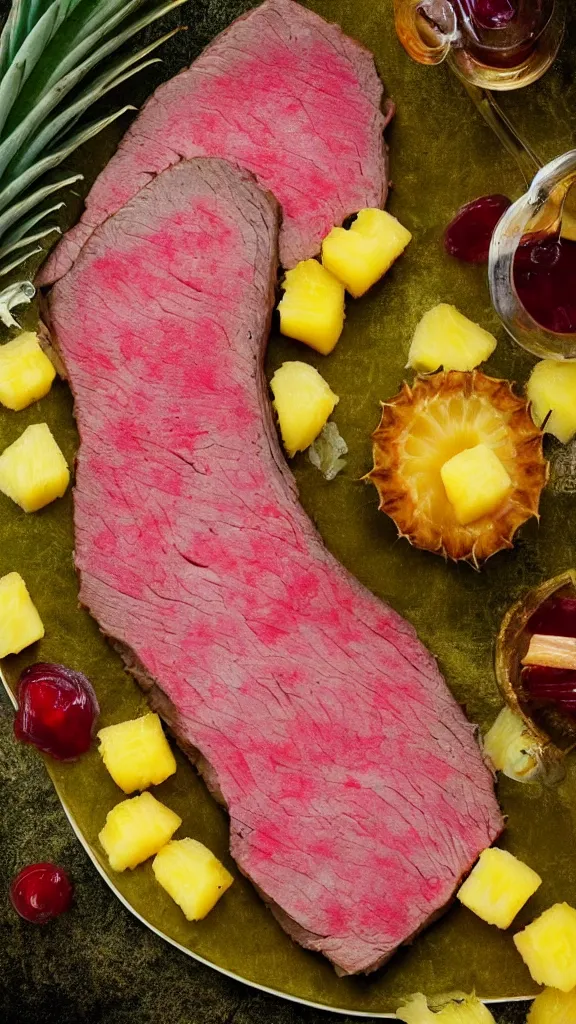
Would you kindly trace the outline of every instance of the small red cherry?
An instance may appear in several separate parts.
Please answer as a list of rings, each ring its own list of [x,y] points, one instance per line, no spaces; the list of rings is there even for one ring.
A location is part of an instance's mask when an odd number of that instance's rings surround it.
[[[445,249],[448,254],[465,262],[476,263],[487,262],[493,232],[503,214],[512,203],[505,195],[495,194],[481,197],[463,206],[457,213],[445,231]]]
[[[38,663],[24,670],[19,681],[19,707],[14,723],[14,732],[17,739],[29,743],[58,760],[70,761],[89,750],[99,710],[98,702],[92,686],[86,676],[60,665],[45,663]]]
[[[10,887],[10,897],[14,908],[21,917],[32,923],[43,924],[69,909],[73,895],[73,887],[65,871],[56,865],[48,862],[42,862],[25,867],[13,880]]]

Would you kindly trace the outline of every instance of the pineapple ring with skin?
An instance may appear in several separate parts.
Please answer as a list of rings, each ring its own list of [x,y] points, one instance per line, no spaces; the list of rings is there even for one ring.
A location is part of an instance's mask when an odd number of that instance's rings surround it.
[[[542,455],[542,432],[534,426],[526,401],[516,396],[508,381],[491,378],[479,371],[466,372],[448,371],[416,379],[412,387],[404,383],[400,393],[382,405],[382,420],[373,435],[374,468],[366,476],[377,488],[380,499],[379,508],[393,519],[401,536],[409,540],[412,545],[454,560],[467,560],[475,566],[503,548],[512,548],[515,531],[531,516],[538,518],[539,497],[548,477],[548,464]],[[464,526],[459,523],[447,498],[440,472],[442,465],[456,454],[481,443],[491,448],[502,462],[512,481],[510,493],[496,511]]]

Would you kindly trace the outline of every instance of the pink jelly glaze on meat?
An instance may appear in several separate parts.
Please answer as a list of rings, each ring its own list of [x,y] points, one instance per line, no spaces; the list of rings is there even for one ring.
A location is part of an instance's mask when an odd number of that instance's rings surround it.
[[[345,973],[374,969],[448,903],[462,877],[502,829],[502,818],[472,728],[410,625],[368,592],[329,554],[297,500],[296,486],[279,448],[261,366],[275,293],[277,226],[274,200],[221,160],[184,161],[159,177],[94,233],[70,272],[52,289],[51,320],[70,376],[81,439],[75,494],[76,561],[81,577],[81,597],[105,632],[130,649],[174,706],[170,723],[179,737],[200,751],[209,767],[208,782],[229,807],[232,855],[297,940],[326,954]]]
[[[184,157],[220,156],[250,170],[280,203],[284,215],[280,246],[281,264],[287,268],[319,252],[322,240],[332,228],[363,207],[383,207],[387,196],[386,155],[382,133],[394,110],[389,100],[384,115],[381,110],[382,88],[371,54],[333,25],[291,0],[269,0],[236,21],[204,51],[191,67],[161,86],[149,100],[86,198],[86,209],[79,223],[67,233],[39,275],[40,284],[52,283],[66,272],[93,229],[132,198],[152,177]]]

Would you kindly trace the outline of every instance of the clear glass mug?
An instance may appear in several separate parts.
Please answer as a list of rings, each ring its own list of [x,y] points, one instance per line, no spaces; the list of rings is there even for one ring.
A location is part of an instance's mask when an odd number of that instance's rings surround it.
[[[495,229],[490,248],[488,273],[491,296],[494,307],[507,330],[522,347],[538,357],[560,360],[576,358],[576,330],[562,331],[562,320],[576,328],[576,271],[571,270],[576,263],[576,150],[572,150],[549,163],[538,172],[528,191],[507,210]],[[558,329],[549,330],[535,319],[522,302],[517,275],[519,254],[523,258],[522,269],[533,264],[534,288],[538,287],[539,274],[545,289],[556,274],[560,274],[561,290],[555,294],[553,311]]]
[[[447,58],[455,71],[467,83],[491,90],[507,90],[519,88],[537,80],[547,69],[555,58],[562,39],[564,26],[564,0],[394,0],[397,35],[412,59],[424,64],[437,64]]]

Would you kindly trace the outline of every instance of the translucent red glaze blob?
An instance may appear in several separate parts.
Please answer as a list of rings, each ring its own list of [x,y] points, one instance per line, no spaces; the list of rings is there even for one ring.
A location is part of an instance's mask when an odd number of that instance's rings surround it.
[[[10,898],[15,909],[20,916],[31,923],[43,924],[66,911],[70,907],[73,896],[73,889],[70,879],[64,870],[56,865],[48,862],[44,862],[26,866],[13,880],[10,887]]]
[[[510,199],[500,193],[481,197],[472,201],[461,208],[446,229],[444,239],[446,253],[465,262],[476,263],[487,262],[493,232],[501,217],[511,204]]]
[[[82,674],[57,664],[37,663],[24,670],[20,678],[18,695],[19,707],[14,723],[14,732],[17,739],[31,744],[61,761],[74,760],[89,749],[99,712],[99,705],[90,681]]]

